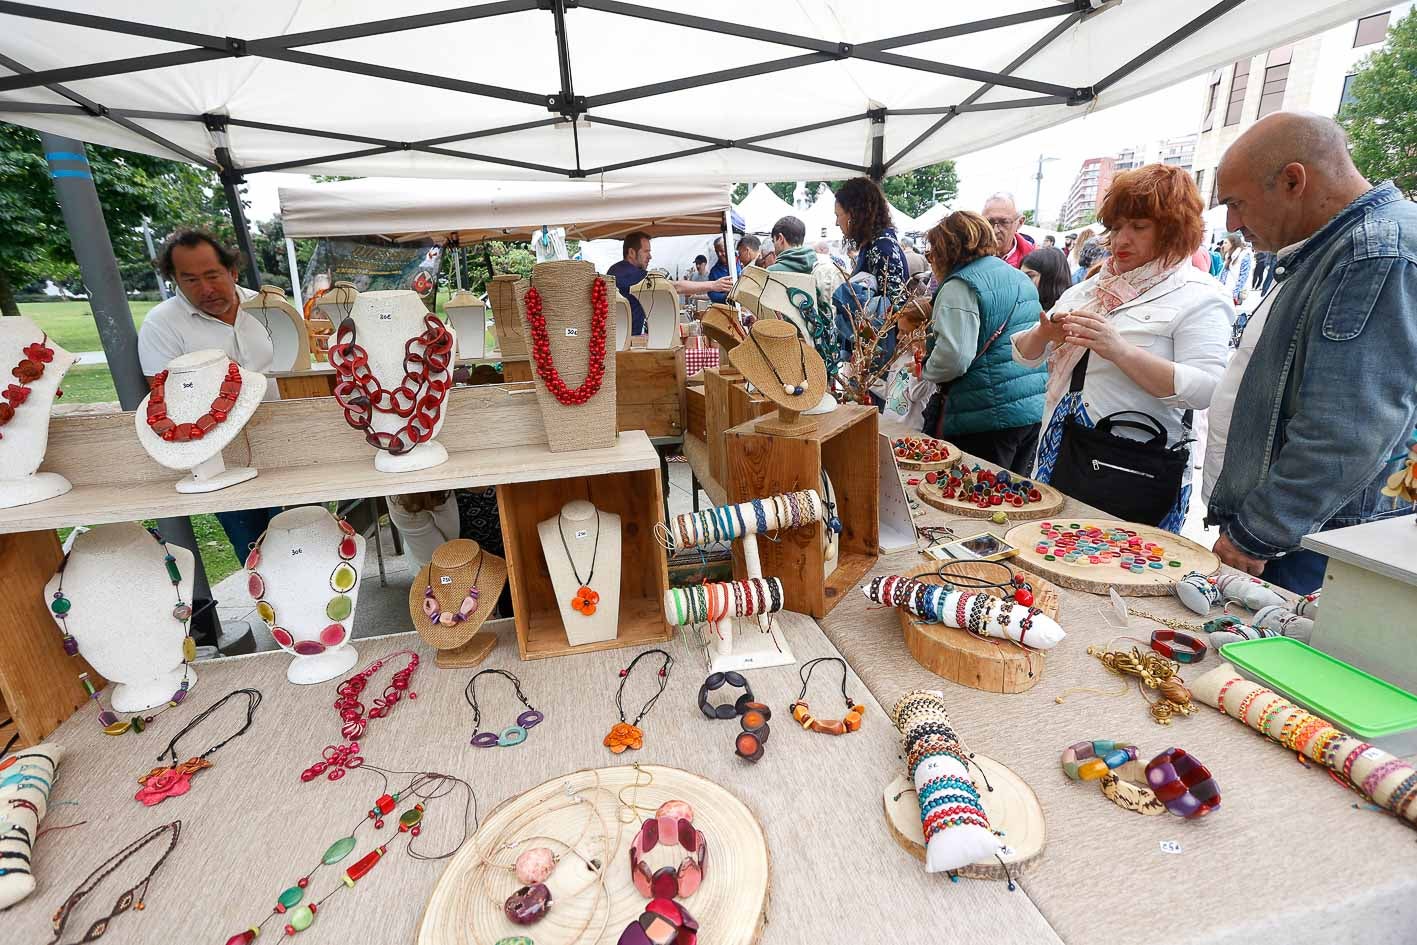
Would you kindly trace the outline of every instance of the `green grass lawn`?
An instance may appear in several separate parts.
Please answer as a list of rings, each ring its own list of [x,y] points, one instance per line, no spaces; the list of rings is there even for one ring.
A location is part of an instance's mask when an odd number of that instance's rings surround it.
[[[102,350],[90,305],[87,301],[63,301],[59,302],[36,302],[19,304],[21,313],[29,317],[60,346],[73,353]],[[140,326],[143,319],[156,302],[130,300],[129,305],[136,327]]]
[[[90,365],[79,364],[72,368],[65,376],[61,386],[64,393],[61,404],[82,404],[116,402],[118,399],[109,369],[106,364]]]
[[[241,568],[230,543],[218,520],[211,514],[201,514],[190,517],[210,586],[215,585]],[[73,528],[62,528],[57,530],[61,542],[66,541]],[[140,523],[147,527],[156,527],[156,520],[148,519]]]

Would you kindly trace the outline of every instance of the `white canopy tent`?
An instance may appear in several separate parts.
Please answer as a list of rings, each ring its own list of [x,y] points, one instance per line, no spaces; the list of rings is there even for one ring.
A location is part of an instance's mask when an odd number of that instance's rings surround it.
[[[279,188],[279,198],[286,237],[293,238],[381,235],[402,242],[429,238],[442,242],[454,235],[464,244],[486,239],[528,239],[543,226],[564,226],[568,237],[577,239],[620,238],[639,229],[657,237],[722,233],[730,203],[727,186],[597,184],[590,182],[465,181],[443,182],[414,179],[365,179]]]
[[[958,3],[718,0],[710,7],[687,0],[498,0],[465,6],[445,0],[406,0],[392,19],[387,2],[260,0],[225,4],[161,0],[54,0],[44,5],[3,1],[0,11],[0,118],[87,141],[207,164],[233,179],[252,172],[294,168],[343,175],[503,179],[593,178],[607,181],[816,179],[866,173],[881,177],[977,150],[1160,89],[1213,68],[1387,7],[1375,0],[997,0],[985,7]],[[774,95],[760,95],[764,76],[774,76]]]
[[[736,205],[736,210],[743,219],[746,230],[752,233],[767,233],[778,219],[788,215],[801,216],[800,212],[779,197],[763,183],[754,184],[742,202]]]

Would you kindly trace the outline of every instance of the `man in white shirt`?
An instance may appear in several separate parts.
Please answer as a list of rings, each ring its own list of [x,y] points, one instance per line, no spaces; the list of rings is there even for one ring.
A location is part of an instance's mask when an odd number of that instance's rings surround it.
[[[151,309],[139,329],[138,352],[143,373],[151,378],[177,356],[198,351],[216,349],[246,369],[265,373],[271,369],[274,351],[271,333],[262,322],[241,307],[241,303],[257,294],[238,285],[239,255],[204,230],[178,229],[165,240],[159,253],[159,269],[177,287],[174,296]],[[277,509],[260,508],[216,513],[240,562],[244,562],[252,545],[263,534]],[[273,378],[268,381],[267,399],[278,399]]]

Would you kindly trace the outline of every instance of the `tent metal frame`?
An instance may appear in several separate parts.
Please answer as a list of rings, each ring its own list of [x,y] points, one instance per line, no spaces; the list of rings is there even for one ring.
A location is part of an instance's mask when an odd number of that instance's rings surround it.
[[[245,174],[317,166],[398,151],[416,151],[576,179],[730,148],[752,151],[880,178],[961,113],[1065,104],[1083,106],[1164,49],[1192,35],[1240,5],[1245,0],[1217,0],[1177,30],[1091,86],[1068,87],[1015,75],[1026,62],[1078,23],[1112,8],[1113,0],[1071,0],[1048,3],[1038,9],[853,44],[673,12],[617,0],[501,0],[402,17],[254,39],[198,33],[128,20],[0,0],[0,14],[169,42],[186,47],[174,51],[37,71],[0,55],[0,63],[17,74],[0,79],[0,93],[44,86],[74,104],[0,101],[0,113],[88,115],[113,122],[184,159],[219,171],[224,184],[238,185]],[[546,108],[552,117],[411,142],[260,122],[240,116],[188,114],[112,108],[73,92],[64,83],[248,55]],[[735,140],[593,115],[593,109],[682,90],[852,58],[981,83],[977,89],[957,104],[900,110],[881,107],[835,119]],[[557,53],[559,88],[545,94],[342,59],[307,51],[303,47],[534,11],[550,12]],[[744,38],[803,51],[797,55],[589,96],[575,94],[565,13],[573,8]],[[1058,23],[998,73],[896,53],[895,49],[1055,18]],[[218,136],[231,125],[367,145],[360,148],[270,164],[241,166]],[[444,147],[448,145],[570,122],[576,166],[560,167]],[[582,167],[578,123],[585,121],[652,133],[699,145],[598,167]],[[867,122],[867,165],[770,147],[763,142],[852,122]],[[213,135],[215,160],[194,153],[141,124],[140,120],[202,122]],[[941,116],[911,143],[888,158],[884,152],[884,129],[890,116]],[[983,104],[978,100],[998,87],[1033,93],[1031,97]]]

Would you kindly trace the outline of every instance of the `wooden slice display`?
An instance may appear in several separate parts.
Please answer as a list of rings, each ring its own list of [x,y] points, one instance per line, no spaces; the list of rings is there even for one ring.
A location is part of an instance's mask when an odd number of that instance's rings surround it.
[[[427,902],[417,931],[417,945],[491,945],[523,934],[538,942],[575,942],[581,945],[615,945],[626,926],[640,916],[649,902],[632,884],[628,850],[644,817],[667,800],[683,800],[694,809],[694,825],[704,832],[708,849],[702,886],[681,902],[717,944],[755,945],[764,926],[769,892],[768,852],[760,825],[744,803],[714,783],[679,769],[648,765],[634,765],[577,771],[560,776],[505,801],[484,818],[478,830],[449,862]],[[510,867],[521,852],[543,845],[559,855],[559,863],[545,882],[552,894],[552,908],[533,926],[516,926],[504,915],[503,902],[521,886]],[[652,849],[646,858],[651,868],[680,864],[685,852],[677,846]],[[565,850],[579,840],[575,850],[587,859],[604,861],[603,888],[580,857]],[[621,824],[619,814],[629,817],[616,795],[623,791],[624,803],[650,809],[637,812],[630,823]],[[508,849],[507,843],[537,837]]]
[[[968,687],[988,692],[1013,693],[1026,691],[1042,680],[1046,659],[1045,652],[1023,648],[1011,641],[980,637],[963,629],[923,621],[903,608],[897,608],[907,648],[913,658],[932,673]],[[1029,575],[1035,606],[1048,616],[1057,620],[1059,603],[1058,588],[1040,578]],[[1002,569],[988,562],[946,561],[948,572],[991,580],[1002,579]],[[935,573],[940,564],[926,564],[905,573],[926,583],[944,583]],[[981,589],[996,597],[1006,596],[1003,588]]]
[[[971,502],[946,498],[939,485],[922,480],[917,487],[918,497],[927,504],[961,517],[985,519],[991,518],[996,512],[1003,512],[1009,521],[1027,521],[1057,514],[1065,501],[1065,496],[1046,483],[1034,483],[1042,497],[1041,501],[1019,507],[1003,504],[985,509],[977,506]]]
[[[1219,569],[1220,561],[1213,552],[1181,536],[1155,527],[1112,520],[1064,517],[1024,523],[1010,529],[1003,538],[1020,552],[1010,560],[1016,565],[1050,580],[1063,587],[1098,594],[1105,594],[1114,589],[1123,596],[1164,596],[1172,593],[1175,584],[1193,570],[1209,576]],[[1106,558],[1096,563],[1067,562],[1057,555],[1051,561],[1037,551],[1039,540],[1047,538],[1047,525],[1058,531],[1074,531],[1074,525],[1082,528],[1097,527],[1108,533],[1116,528],[1134,532],[1137,538],[1163,548],[1159,569],[1150,567],[1151,562],[1139,573],[1122,569],[1120,558]]]
[[[982,804],[993,829],[1002,832],[1005,848],[999,855],[1004,865],[994,859],[964,867],[957,873],[971,879],[1007,880],[1006,872],[1016,878],[1042,855],[1046,842],[1045,820],[1039,801],[1029,785],[1009,768],[986,756],[975,754],[972,759],[983,769],[993,790],[989,791],[981,778],[976,780]],[[883,792],[884,815],[891,835],[900,846],[923,863],[926,851],[918,800],[913,783],[906,774],[902,774],[887,784]]]
[[[963,455],[957,447],[947,441],[924,437],[919,438],[942,447],[947,451],[945,460],[934,462],[919,461],[902,457],[896,450],[896,442],[901,437],[892,437],[891,442],[892,451],[895,455],[897,465],[902,469],[922,472],[947,470],[956,465],[961,461]]]

